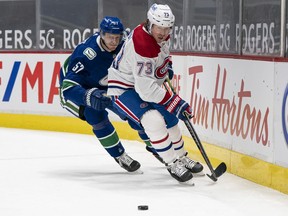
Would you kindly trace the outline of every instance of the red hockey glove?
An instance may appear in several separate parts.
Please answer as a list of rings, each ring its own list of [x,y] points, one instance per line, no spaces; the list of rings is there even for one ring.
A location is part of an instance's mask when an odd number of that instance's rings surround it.
[[[182,99],[181,99],[179,95],[175,94],[174,94],[171,99],[168,100],[164,105],[167,111],[173,114],[178,118],[181,120],[186,120],[184,113],[185,112],[187,113],[189,118],[192,118],[192,109],[188,103]]]

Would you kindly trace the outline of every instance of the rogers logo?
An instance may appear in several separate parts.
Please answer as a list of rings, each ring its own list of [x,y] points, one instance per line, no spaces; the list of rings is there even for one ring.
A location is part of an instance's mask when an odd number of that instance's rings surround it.
[[[287,84],[284,94],[282,106],[282,124],[284,137],[286,141],[287,146],[288,144],[288,111],[287,113],[288,109],[288,99],[287,101],[288,95],[288,84]]]

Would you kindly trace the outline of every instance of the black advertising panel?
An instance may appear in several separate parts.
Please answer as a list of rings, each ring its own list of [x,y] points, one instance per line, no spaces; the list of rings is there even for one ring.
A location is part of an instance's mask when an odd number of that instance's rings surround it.
[[[213,53],[217,51],[217,46],[216,39],[217,41],[216,10],[216,1],[212,0],[193,0],[188,2],[186,9],[185,7],[187,19],[186,34],[186,39],[185,50],[195,52],[213,52]]]
[[[281,56],[281,50],[287,53],[287,36],[285,44],[281,44],[281,36],[287,35],[287,24],[288,18],[281,19],[281,0],[272,0],[266,1],[250,0],[157,0],[158,4],[168,4],[175,15],[175,24],[171,32],[171,52],[228,54],[243,55],[274,56]],[[98,30],[99,24],[104,16],[116,16],[121,19],[125,27],[132,29],[147,19],[147,10],[156,1],[130,0],[50,0],[0,0],[1,11],[0,16],[0,51],[43,51],[47,52],[64,51],[71,51],[80,43]],[[286,31],[281,34],[281,25],[286,25]],[[282,49],[286,46],[286,50]]]
[[[37,33],[37,23],[36,0],[29,0],[23,1],[19,1],[0,1],[0,6],[1,10],[0,17],[0,50],[21,50],[25,49],[26,50],[35,49],[37,46],[37,41],[36,37]]]
[[[243,14],[242,37],[242,53],[245,55],[255,55],[276,56],[280,56],[281,27],[281,0],[271,0],[267,1],[251,0],[243,0]]]

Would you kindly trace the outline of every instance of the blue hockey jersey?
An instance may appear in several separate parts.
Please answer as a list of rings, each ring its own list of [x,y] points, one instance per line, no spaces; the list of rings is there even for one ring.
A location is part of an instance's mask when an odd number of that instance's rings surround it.
[[[67,100],[71,101],[79,106],[81,105],[85,105],[84,100],[84,95],[87,89],[96,87],[102,90],[107,90],[108,80],[108,69],[119,51],[120,51],[123,41],[119,44],[117,48],[112,52],[108,52],[101,46],[100,41],[100,33],[96,33],[90,37],[77,46],[72,54],[68,58],[61,69],[60,76],[60,93],[63,98]]]

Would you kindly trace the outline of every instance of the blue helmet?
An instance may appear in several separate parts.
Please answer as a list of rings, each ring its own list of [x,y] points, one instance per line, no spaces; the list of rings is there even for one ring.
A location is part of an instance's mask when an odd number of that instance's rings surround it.
[[[119,18],[115,17],[111,17],[107,16],[101,21],[100,26],[100,30],[102,33],[119,34],[123,34],[124,27]]]

